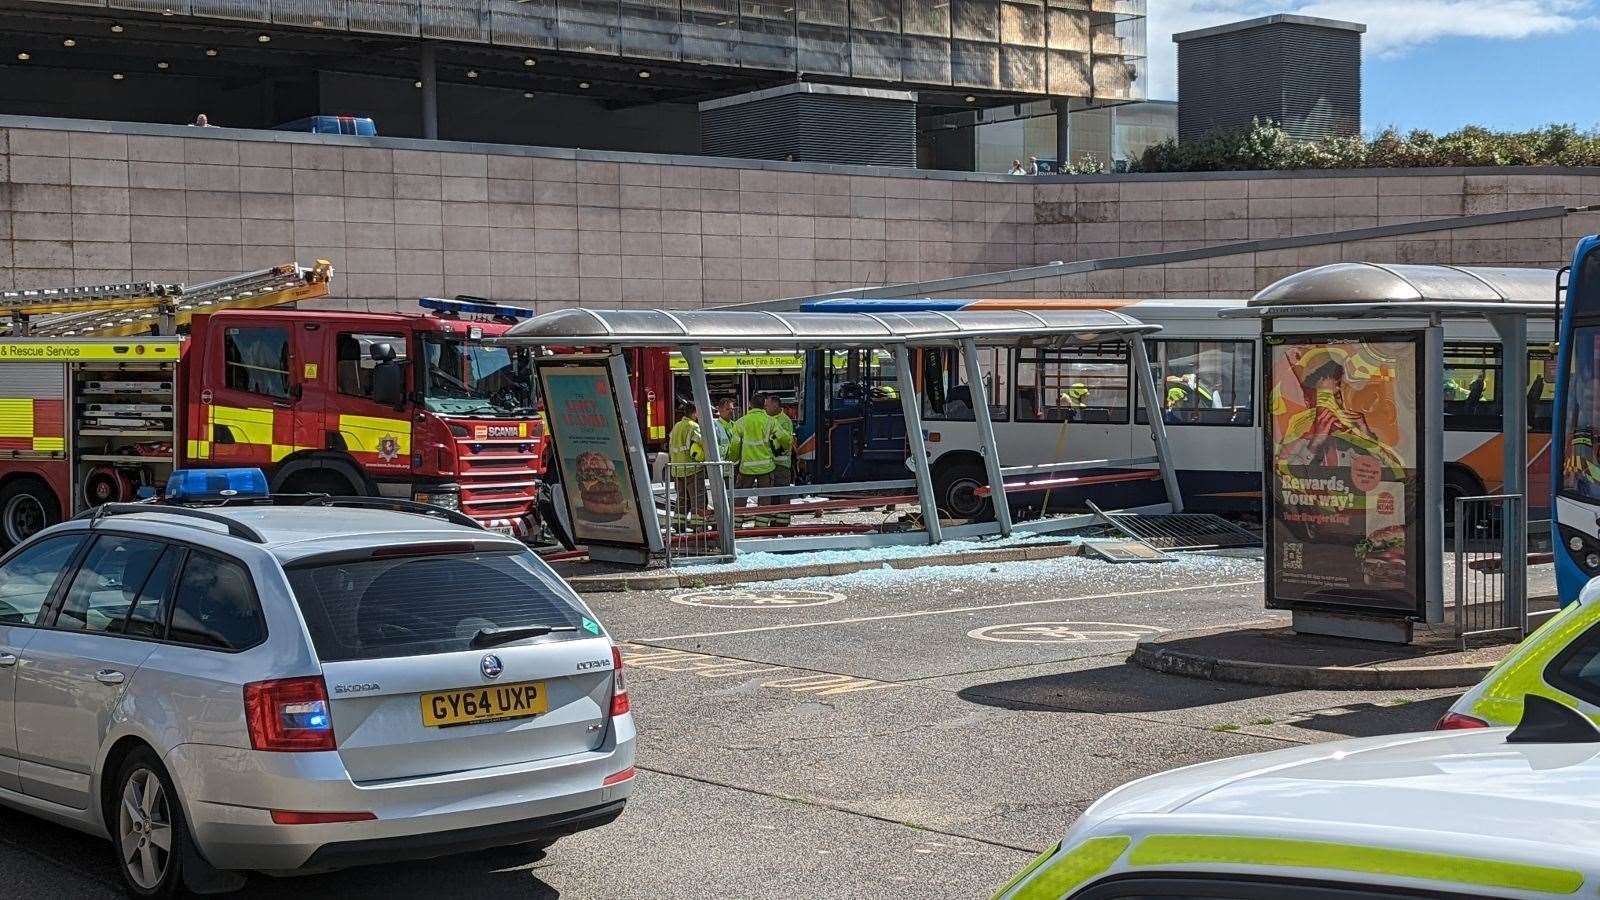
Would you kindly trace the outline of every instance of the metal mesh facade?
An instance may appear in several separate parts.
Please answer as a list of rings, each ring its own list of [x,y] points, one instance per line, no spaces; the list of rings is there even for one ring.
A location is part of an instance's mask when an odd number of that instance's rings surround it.
[[[1179,140],[1196,141],[1212,131],[1248,128],[1253,119],[1273,120],[1300,141],[1360,133],[1362,25],[1294,16],[1275,16],[1173,36],[1178,46]]]
[[[820,86],[801,84],[700,104],[701,151],[707,155],[844,164],[916,167],[917,104],[913,93],[845,88],[813,91]]]
[[[91,6],[256,23],[624,57],[875,80],[889,83],[1113,100],[1144,98],[1146,0],[522,0],[45,0],[78,7]]]

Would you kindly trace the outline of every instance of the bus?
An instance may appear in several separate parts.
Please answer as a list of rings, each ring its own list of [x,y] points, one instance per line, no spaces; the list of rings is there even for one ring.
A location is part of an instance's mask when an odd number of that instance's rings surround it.
[[[1066,348],[1038,347],[1021,340],[1013,347],[981,347],[979,377],[965,373],[957,350],[922,349],[910,356],[940,508],[954,518],[980,518],[989,513],[986,477],[971,405],[976,394],[987,399],[1004,466],[1041,465],[1065,460],[1126,459],[1156,454],[1144,407],[1137,397],[1130,344],[1123,340]],[[1163,329],[1146,340],[1185,509],[1220,513],[1260,513],[1263,446],[1261,434],[1262,358],[1260,319],[1219,317],[1222,311],[1247,305],[1244,299],[1025,299],[816,300],[801,305],[806,312],[874,312],[1086,308],[1112,309]],[[800,461],[805,477],[818,484],[905,478],[906,440],[892,355],[880,350],[809,351],[797,428]],[[1447,510],[1455,497],[1485,494],[1501,487],[1500,351],[1497,336],[1487,323],[1464,321],[1446,325],[1445,486]],[[1548,483],[1551,418],[1555,397],[1552,333],[1548,323],[1530,322],[1529,433],[1530,484]],[[1012,505],[1081,508],[1087,499],[1107,508],[1130,508],[1164,501],[1160,481],[1123,481],[1075,489],[1011,493]],[[1549,506],[1548,494],[1528,497],[1534,517]]]
[[[1561,312],[1558,370],[1561,374],[1555,400],[1554,443],[1561,448],[1561,463],[1552,478],[1555,503],[1553,551],[1559,601],[1563,605],[1573,602],[1586,582],[1600,575],[1600,474],[1595,447],[1596,430],[1600,430],[1600,277],[1600,236],[1587,236],[1578,242],[1572,260],[1564,305]]]

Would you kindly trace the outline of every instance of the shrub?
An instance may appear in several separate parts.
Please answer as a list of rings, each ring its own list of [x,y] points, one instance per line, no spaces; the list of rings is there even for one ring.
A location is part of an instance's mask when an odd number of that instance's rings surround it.
[[[1179,143],[1172,139],[1150,147],[1127,167],[1131,172],[1177,172],[1265,170],[1503,166],[1600,166],[1600,130],[1581,131],[1570,125],[1551,125],[1525,132],[1498,132],[1472,125],[1441,136],[1421,129],[1404,134],[1390,127],[1368,140],[1352,137],[1330,138],[1318,141],[1297,141],[1274,122],[1255,120],[1249,128],[1215,132],[1198,141]]]

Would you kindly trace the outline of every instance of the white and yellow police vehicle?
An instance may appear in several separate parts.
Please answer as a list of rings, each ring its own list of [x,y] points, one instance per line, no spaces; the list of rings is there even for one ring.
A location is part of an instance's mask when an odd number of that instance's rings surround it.
[[[1577,710],[1600,724],[1600,579],[1585,586],[1576,602],[1566,606],[1512,651],[1483,681],[1463,695],[1439,722],[1441,730],[1517,724],[1521,720],[1524,696],[1531,694],[1543,696]]]
[[[1538,696],[1527,698],[1528,713],[1517,730],[1499,728],[1396,735],[1307,746],[1197,765],[1141,779],[1116,789],[1086,810],[1060,843],[1034,860],[996,893],[996,900],[1138,900],[1212,898],[1231,900],[1360,900],[1595,897],[1600,894],[1600,730],[1564,706]]]

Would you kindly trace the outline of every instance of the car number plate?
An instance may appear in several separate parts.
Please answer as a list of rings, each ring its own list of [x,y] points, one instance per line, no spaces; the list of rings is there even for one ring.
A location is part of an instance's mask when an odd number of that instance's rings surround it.
[[[429,728],[503,721],[531,717],[548,711],[548,700],[545,683],[540,680],[519,683],[428,693],[421,695],[421,713],[423,724]]]
[[[513,527],[508,525],[502,526],[488,526],[486,530],[496,533],[514,537],[515,533]]]

